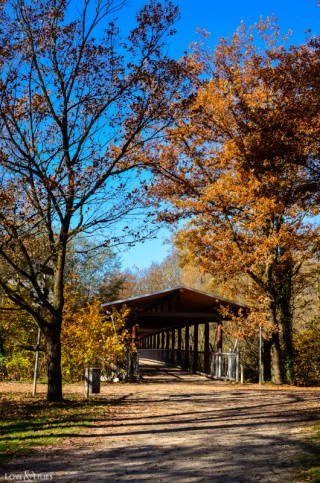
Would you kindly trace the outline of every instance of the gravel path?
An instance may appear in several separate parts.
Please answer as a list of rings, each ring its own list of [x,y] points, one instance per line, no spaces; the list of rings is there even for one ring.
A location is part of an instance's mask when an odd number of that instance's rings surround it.
[[[241,483],[260,482],[292,482],[301,466],[303,458],[316,450],[308,442],[308,430],[310,423],[320,419],[320,391],[283,387],[269,387],[253,385],[238,385],[214,381],[159,364],[144,361],[144,380],[139,384],[105,385],[101,393],[114,404],[111,418],[80,435],[70,438],[55,446],[32,452],[28,457],[10,462],[1,475],[0,481],[16,481],[24,475],[25,481],[82,482],[170,482],[181,483],[194,482]],[[83,391],[82,385],[77,389]]]

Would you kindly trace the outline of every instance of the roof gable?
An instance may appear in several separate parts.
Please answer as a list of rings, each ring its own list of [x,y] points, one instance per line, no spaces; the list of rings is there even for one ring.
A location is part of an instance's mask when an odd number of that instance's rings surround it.
[[[198,290],[179,285],[175,287],[157,292],[142,295],[130,298],[102,304],[102,309],[107,311],[114,308],[118,308],[124,305],[132,309],[132,313],[128,325],[139,324],[141,332],[156,332],[171,327],[177,327],[196,323],[213,322],[217,322],[221,320],[221,315],[219,311],[221,306],[228,307],[232,312],[236,313],[240,309],[247,309],[246,305],[241,305],[223,297],[217,296]]]

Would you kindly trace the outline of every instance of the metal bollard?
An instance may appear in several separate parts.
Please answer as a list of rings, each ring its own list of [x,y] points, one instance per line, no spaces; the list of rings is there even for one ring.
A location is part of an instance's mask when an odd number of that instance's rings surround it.
[[[86,368],[85,369],[85,397],[89,397],[90,394],[100,393],[100,385],[101,369],[96,367],[88,367]]]

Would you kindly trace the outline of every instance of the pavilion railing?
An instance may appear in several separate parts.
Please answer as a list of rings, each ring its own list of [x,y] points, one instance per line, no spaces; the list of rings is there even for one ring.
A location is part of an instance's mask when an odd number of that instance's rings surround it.
[[[173,349],[152,349],[139,349],[139,357],[166,363],[181,367],[184,370],[202,373],[207,375],[215,379],[221,379],[239,381],[240,369],[240,355],[239,351],[233,352],[230,351],[225,353],[221,352],[211,353],[210,354],[200,351],[197,352]]]

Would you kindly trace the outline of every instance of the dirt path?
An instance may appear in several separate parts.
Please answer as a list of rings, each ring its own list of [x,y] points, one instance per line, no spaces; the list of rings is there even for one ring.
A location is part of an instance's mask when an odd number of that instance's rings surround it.
[[[191,482],[244,483],[293,481],[296,470],[300,468],[302,456],[310,454],[315,449],[307,442],[306,429],[311,422],[320,418],[320,391],[285,388],[268,388],[250,385],[232,385],[211,380],[157,364],[148,364],[145,368],[143,383],[136,385],[132,384],[104,386],[101,392],[115,404],[112,418],[84,434],[73,437],[54,447],[44,449],[18,461],[13,461],[6,466],[7,480],[2,477],[1,481],[16,481],[26,470],[30,481],[75,482],[167,482],[184,483]]]

